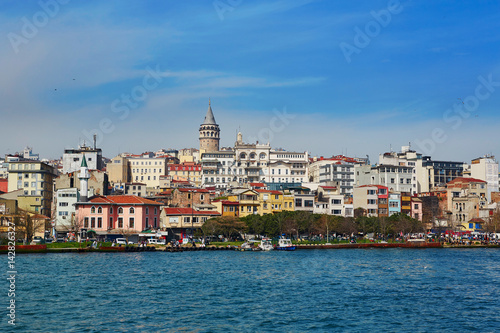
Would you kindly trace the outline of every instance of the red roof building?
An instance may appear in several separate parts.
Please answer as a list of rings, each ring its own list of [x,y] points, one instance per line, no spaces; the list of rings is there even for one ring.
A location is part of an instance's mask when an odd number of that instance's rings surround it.
[[[118,233],[138,233],[146,229],[159,229],[160,203],[139,196],[127,195],[114,195],[112,196],[97,196],[90,198],[88,202],[80,202],[76,203],[76,222],[80,228],[97,231],[97,234]]]

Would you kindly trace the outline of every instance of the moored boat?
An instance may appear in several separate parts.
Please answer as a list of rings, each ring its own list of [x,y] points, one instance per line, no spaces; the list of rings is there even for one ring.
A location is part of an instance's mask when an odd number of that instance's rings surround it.
[[[260,243],[258,247],[262,250],[265,251],[269,251],[274,249],[273,245],[272,244],[271,239],[267,238],[263,238]]]
[[[278,244],[275,249],[277,250],[288,251],[292,251],[296,250],[296,246],[292,244],[291,239],[281,238],[278,240]]]

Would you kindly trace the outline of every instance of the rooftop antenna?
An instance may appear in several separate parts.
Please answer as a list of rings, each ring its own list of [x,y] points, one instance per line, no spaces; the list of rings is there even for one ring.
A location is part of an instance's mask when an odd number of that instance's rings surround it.
[[[97,133],[94,133],[93,137],[94,145],[94,150],[96,150],[96,143]]]

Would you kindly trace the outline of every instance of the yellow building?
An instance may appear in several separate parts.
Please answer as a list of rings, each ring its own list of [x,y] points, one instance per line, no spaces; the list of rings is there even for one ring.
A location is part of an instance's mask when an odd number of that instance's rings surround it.
[[[232,194],[228,196],[228,201],[238,201],[240,209],[239,216],[244,217],[253,214],[259,214],[260,202],[259,198],[259,194],[257,191],[249,189],[235,189]]]
[[[259,192],[259,202],[260,200],[259,214],[262,215],[269,214],[277,212],[286,211],[294,211],[294,200],[293,195],[289,194],[285,194],[281,191],[271,190],[258,189],[254,191]]]
[[[212,200],[211,204],[216,206],[216,210],[224,216],[227,216],[238,217],[240,209],[239,208],[239,202],[237,201],[233,201],[218,199],[220,200]]]
[[[459,231],[482,232],[484,231],[483,226],[486,222],[482,219],[478,218],[473,218],[467,222],[463,222],[463,223],[457,225]]]
[[[166,167],[168,167],[168,176],[170,176],[172,180],[188,181],[198,187],[201,183],[201,173],[202,169],[200,164],[197,164],[190,162],[180,164],[170,164]]]
[[[18,161],[16,162],[9,162],[8,192],[19,190],[24,191],[17,197],[18,203],[18,207],[27,211],[41,214],[51,217],[51,206],[53,194],[53,181],[56,176],[56,172],[55,168],[43,162],[37,161]]]

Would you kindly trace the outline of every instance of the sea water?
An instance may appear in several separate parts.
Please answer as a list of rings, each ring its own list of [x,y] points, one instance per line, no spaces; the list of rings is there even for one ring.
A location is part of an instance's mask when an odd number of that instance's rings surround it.
[[[4,278],[3,313],[0,331],[33,332],[494,332],[500,331],[500,249],[348,249],[342,250],[311,250],[256,252],[216,251],[171,253],[164,252],[27,254],[16,256],[16,326],[8,325],[8,282]],[[4,262],[7,268],[7,256],[2,256]]]

